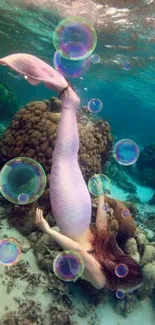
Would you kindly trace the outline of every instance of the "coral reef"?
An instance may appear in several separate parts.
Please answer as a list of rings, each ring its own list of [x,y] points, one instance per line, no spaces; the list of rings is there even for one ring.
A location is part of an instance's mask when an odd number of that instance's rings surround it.
[[[26,206],[10,205],[10,212],[8,215],[8,223],[13,226],[17,228],[23,235],[28,235],[32,232],[36,230],[37,228],[34,223],[35,214],[36,208],[36,203],[29,205]]]
[[[107,197],[109,196],[105,197],[105,202],[106,202],[113,208],[114,212],[115,219],[118,221],[119,227],[118,231],[117,238],[119,242],[124,241],[129,238],[133,236],[134,236],[136,229],[136,223],[132,217],[131,215],[127,218],[122,218],[121,214],[124,209],[127,209],[126,205],[122,202],[111,197]]]
[[[155,261],[151,261],[153,262],[146,264],[143,268],[144,283],[143,284],[137,291],[137,295],[139,299],[144,300],[147,296],[151,296],[153,295],[153,291],[155,288]]]
[[[10,204],[9,212],[7,216],[8,222],[11,225],[17,228],[22,234],[26,236],[39,229],[38,228],[35,224],[34,222],[37,204],[38,203],[35,203],[24,206],[14,205]],[[47,209],[46,205],[45,205],[41,207],[44,213],[44,216],[48,215],[47,216],[46,218],[49,223],[49,224],[51,227],[55,225],[55,221],[53,217],[49,214],[47,214]]]
[[[149,244],[145,246],[144,249],[143,254],[141,260],[141,264],[145,266],[146,265],[150,263],[155,260],[155,247],[150,244]]]
[[[9,122],[15,114],[17,112],[18,108],[17,98],[16,96],[10,88],[6,85],[2,83],[0,83],[0,109],[1,121]]]
[[[105,196],[105,201],[108,205],[107,217],[108,221],[108,225],[111,230],[116,232],[117,234],[117,239],[119,243],[120,244],[125,243],[126,240],[131,237],[134,236],[136,229],[136,221],[135,223],[136,217],[137,209],[135,204],[127,201],[123,202],[122,202],[111,197]],[[96,223],[95,222],[97,212],[98,198],[92,198],[92,224]],[[124,209],[127,209],[127,207],[130,211],[131,215],[127,218],[122,218],[121,213]]]
[[[140,153],[140,154],[139,158],[137,162],[137,166],[139,173],[140,178],[143,183],[152,187],[155,188],[155,144],[151,144],[144,147],[144,148]]]
[[[137,227],[136,231],[135,236],[138,246],[138,248],[140,251],[141,253],[143,250],[145,245],[147,245],[149,243],[146,237],[146,235],[144,231],[143,231],[141,227]]]

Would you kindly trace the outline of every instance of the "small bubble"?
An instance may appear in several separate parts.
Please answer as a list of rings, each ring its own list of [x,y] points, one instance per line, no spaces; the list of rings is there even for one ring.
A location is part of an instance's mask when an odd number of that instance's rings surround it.
[[[131,69],[131,65],[129,61],[125,61],[123,64],[124,71],[125,70],[130,70]]]
[[[129,271],[129,270],[126,264],[120,263],[122,264],[118,264],[115,269],[115,273],[119,278],[123,278],[126,277]]]
[[[88,109],[93,113],[97,113],[101,111],[103,106],[103,104],[100,99],[94,98],[92,99],[88,102]]]
[[[125,291],[122,289],[118,289],[116,292],[116,297],[119,299],[123,299],[125,296]]]
[[[97,54],[92,54],[91,57],[91,62],[94,64],[98,64],[101,60],[100,56]]]
[[[121,214],[121,215],[123,218],[127,218],[127,217],[131,216],[130,211],[128,209],[124,209]]]

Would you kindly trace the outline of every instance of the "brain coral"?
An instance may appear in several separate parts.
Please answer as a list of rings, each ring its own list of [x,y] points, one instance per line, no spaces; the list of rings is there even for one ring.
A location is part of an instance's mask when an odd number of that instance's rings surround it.
[[[34,101],[27,104],[18,111],[9,127],[6,130],[0,142],[0,168],[10,159],[20,156],[24,156],[32,158],[38,161],[43,167],[47,175],[47,179],[49,177],[52,161],[52,155],[57,135],[57,125],[60,119],[61,101],[56,98],[51,98],[50,100],[38,101]],[[79,163],[84,177],[86,181],[95,173],[99,173],[101,170],[101,163],[103,164],[107,161],[108,153],[112,146],[112,138],[109,125],[106,121],[98,121],[93,123],[89,121],[89,122],[82,125],[79,121],[78,124],[80,141],[79,156]],[[47,187],[43,196],[43,201],[48,200],[48,189],[49,185],[47,181]]]

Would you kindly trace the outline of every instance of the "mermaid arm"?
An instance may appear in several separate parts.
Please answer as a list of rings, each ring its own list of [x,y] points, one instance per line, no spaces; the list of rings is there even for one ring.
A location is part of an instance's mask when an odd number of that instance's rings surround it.
[[[99,195],[98,201],[98,205],[96,219],[96,227],[99,229],[107,228],[107,218],[106,213],[103,208],[104,204],[104,195]]]
[[[99,267],[98,263],[94,257],[85,251],[83,250],[79,252],[85,264],[85,270],[87,275],[85,279],[91,283],[96,289],[99,289],[103,288],[106,284],[106,278],[103,272],[102,271]]]
[[[79,252],[82,251],[82,246],[73,240],[64,235],[63,235],[55,230],[51,229],[49,229],[46,231],[46,235],[47,234],[52,237],[53,240],[65,250],[75,250]]]
[[[89,254],[85,251],[83,250],[82,246],[73,240],[63,235],[52,229],[48,230],[47,229],[46,233],[51,236],[54,241],[64,249],[67,250],[74,250],[80,253],[81,256],[85,265],[85,269],[87,273],[87,279],[96,289],[100,289],[104,287],[106,283],[106,280],[104,275],[102,271],[100,270],[94,257]]]

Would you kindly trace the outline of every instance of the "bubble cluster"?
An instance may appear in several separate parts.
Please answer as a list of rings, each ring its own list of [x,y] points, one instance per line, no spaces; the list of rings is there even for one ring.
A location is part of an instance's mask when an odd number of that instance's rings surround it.
[[[45,189],[46,183],[46,175],[41,165],[36,161],[30,158],[24,157],[20,157],[11,160],[5,164],[1,171],[0,176],[0,182],[1,192],[4,197],[9,201],[16,204],[22,205],[31,203],[37,200],[41,196]]]
[[[124,218],[126,218],[130,216],[131,215],[129,210],[128,209],[124,209],[123,211],[122,209],[121,216]]]
[[[56,50],[60,52],[61,55],[68,59],[73,60],[83,59],[89,56],[94,50],[96,46],[97,41],[97,37],[96,32],[94,28],[91,24],[89,24],[87,20],[81,17],[71,17],[61,21],[53,33],[53,43]]]
[[[116,276],[120,277],[118,278],[122,278],[126,277],[129,271],[128,266],[125,264],[122,263],[118,264],[115,268],[115,272]]]
[[[92,54],[91,57],[91,59],[90,59],[93,64],[98,64],[101,60],[100,56],[97,54]]]
[[[101,111],[103,106],[103,104],[100,99],[94,98],[92,99],[88,102],[88,109],[93,113],[97,113]]]
[[[135,163],[139,157],[139,153],[140,153],[139,149],[136,143],[133,141],[129,139],[122,139],[117,142],[114,147],[113,152],[114,157],[117,162],[122,165],[127,166],[131,165]]]
[[[19,243],[16,239],[12,238],[6,238],[8,239],[4,239],[0,240],[0,264],[5,265],[12,265],[16,264],[19,260],[21,256],[21,248]]]
[[[88,188],[90,192],[92,195],[97,196],[103,194],[108,190],[110,190],[111,186],[111,184],[110,180],[106,175],[102,174],[95,174],[89,179],[88,184]]]
[[[119,299],[123,299],[125,296],[125,291],[122,289],[118,289],[116,292],[116,297]]]
[[[124,71],[125,70],[130,70],[131,68],[131,63],[129,61],[125,61],[123,64]]]
[[[60,72],[65,78],[75,78],[79,77],[85,73],[89,68],[90,64],[90,57],[79,60],[76,60],[72,61],[67,59],[60,54],[59,51],[56,51],[54,57],[53,63],[56,70]]]
[[[60,279],[66,281],[76,281],[82,274],[84,270],[84,263],[82,257],[77,252],[73,251],[62,251],[54,260],[53,265],[53,269],[56,276]]]

